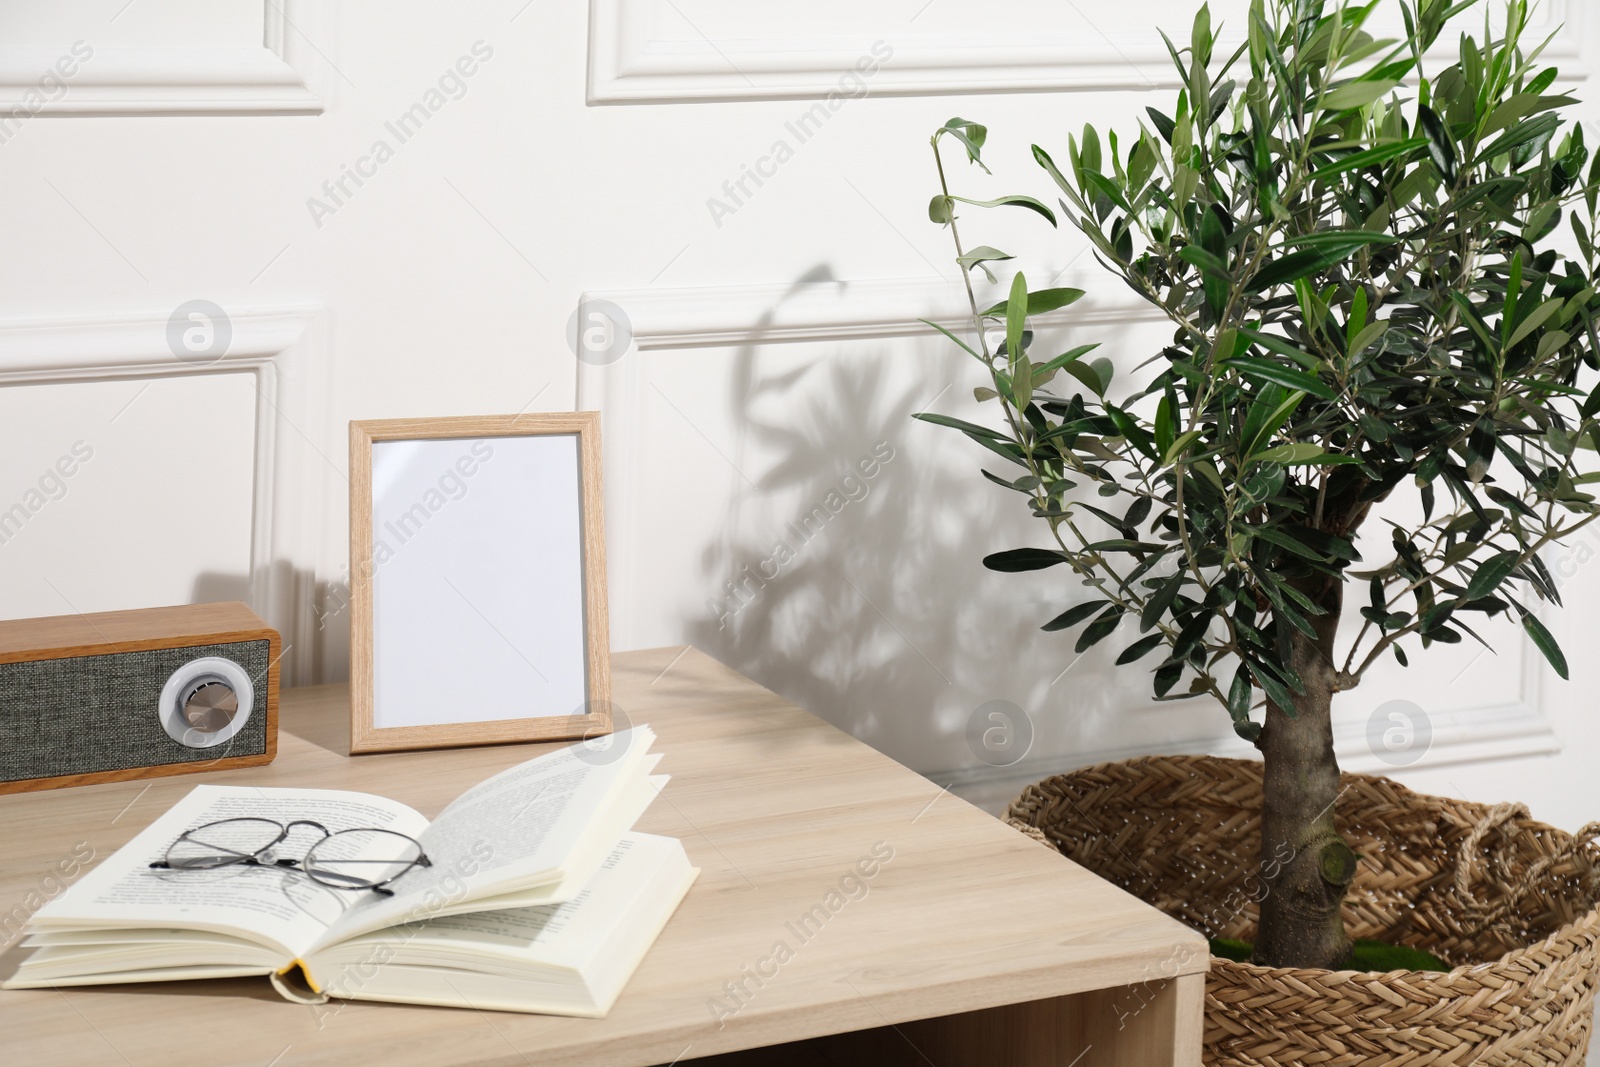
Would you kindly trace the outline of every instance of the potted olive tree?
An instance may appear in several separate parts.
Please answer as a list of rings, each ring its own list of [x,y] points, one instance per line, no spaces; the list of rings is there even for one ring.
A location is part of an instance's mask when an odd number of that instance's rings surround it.
[[[962,240],[962,205],[1021,207],[1057,224],[1056,212],[1032,196],[976,201],[952,194],[941,149],[954,146],[981,167],[986,128],[955,118],[932,137],[941,186],[929,216],[951,232],[972,304],[970,343],[944,330],[989,372],[977,396],[1000,409],[995,428],[928,413],[918,417],[959,429],[1002,462],[988,478],[1022,495],[1050,533],[1050,546],[1002,552],[983,561],[998,572],[1065,568],[1090,591],[1043,628],[1076,632],[1079,653],[1136,622],[1138,632],[1116,662],[1151,669],[1157,699],[1213,696],[1263,760],[1134,763],[1108,797],[1105,774],[1040,784],[1013,807],[1015,821],[1212,933],[1254,943],[1214,965],[1210,1007],[1234,1016],[1207,1036],[1212,1063],[1294,1062],[1297,1048],[1320,1064],[1389,1062],[1357,1041],[1343,1058],[1327,1058],[1331,1029],[1387,1028],[1395,1061],[1562,1063],[1587,1033],[1595,958],[1595,873],[1588,846],[1517,814],[1424,798],[1374,778],[1344,798],[1329,716],[1335,695],[1355,688],[1374,662],[1438,644],[1480,640],[1481,619],[1513,618],[1562,678],[1568,666],[1534,606],[1560,597],[1539,553],[1597,516],[1579,451],[1596,449],[1600,392],[1583,379],[1600,364],[1594,235],[1600,177],[1550,69],[1524,39],[1527,0],[1511,0],[1461,34],[1457,60],[1437,63],[1429,51],[1473,0],[1401,0],[1405,34],[1382,41],[1366,25],[1385,1],[1253,0],[1237,51],[1221,55],[1208,7],[1199,10],[1186,48],[1167,43],[1184,85],[1174,108],[1119,136],[1085,128],[1059,162],[1039,146],[1033,154],[1065,199],[1059,208],[1092,242],[1099,264],[1168,317],[1175,331],[1134,386],[1115,387],[1109,359],[1038,351],[1029,318],[1070,305],[1080,290],[1035,289],[1017,273],[1004,302],[981,309],[969,276],[1012,257]],[[1549,1057],[1476,1060],[1531,1020],[1450,1031],[1449,1003],[1483,1002],[1484,980],[1561,989]],[[1331,974],[1352,966],[1354,931],[1434,952],[1450,973],[1395,972],[1425,992],[1415,1013],[1382,995],[1335,1007]],[[1208,914],[1186,896],[1229,862],[1227,836],[1259,849],[1230,859],[1254,884],[1234,913]],[[1361,559],[1355,540],[1388,500],[1413,497],[1417,519],[1389,522],[1383,558]],[[1096,850],[1093,814],[1116,807],[1121,845]],[[1469,966],[1515,955],[1516,980]],[[1166,796],[1171,811],[1132,813],[1125,800]],[[1577,954],[1583,965],[1553,984],[1546,968]],[[1182,820],[1220,818],[1239,810],[1232,833]],[[1197,866],[1169,854],[1187,848],[1217,851]],[[1195,774],[1219,776],[1213,791],[1180,785]],[[1575,941],[1517,957],[1562,932]],[[1293,1016],[1261,1023],[1264,1001]],[[1178,766],[1172,790],[1147,788]],[[1250,1050],[1250,1030],[1278,1051]]]

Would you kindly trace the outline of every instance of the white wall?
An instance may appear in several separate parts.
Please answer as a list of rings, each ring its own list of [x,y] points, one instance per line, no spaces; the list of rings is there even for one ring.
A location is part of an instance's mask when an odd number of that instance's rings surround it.
[[[40,113],[0,123],[0,442],[0,505],[39,503],[0,547],[0,614],[16,617],[246,595],[286,633],[288,677],[303,682],[344,676],[345,422],[353,418],[599,408],[604,412],[615,647],[691,642],[977,800],[999,804],[1031,777],[1132,752],[1227,750],[1226,717],[1210,705],[1152,705],[1143,677],[1110,667],[1121,641],[1075,662],[1070,639],[1036,629],[1076,596],[1062,578],[986,573],[983,554],[1041,540],[1015,499],[977,476],[983,455],[958,436],[909,419],[911,411],[971,412],[979,372],[915,322],[959,320],[961,301],[947,235],[925,220],[935,183],[927,136],[953,113],[989,123],[994,180],[950,159],[957,190],[1050,193],[1027,148],[1034,140],[1058,153],[1085,120],[1129,128],[1148,103],[1170,108],[1172,78],[1151,21],[1187,37],[1186,0],[1099,7],[1030,0],[981,7],[952,0],[762,6],[695,0],[496,0],[452,5],[367,0],[19,0],[0,8],[0,96]],[[1572,683],[1556,681],[1515,634],[1502,634],[1497,658],[1447,650],[1342,699],[1340,736],[1350,767],[1383,769],[1366,740],[1368,717],[1389,698],[1409,698],[1428,712],[1434,742],[1401,777],[1427,790],[1529,802],[1540,816],[1571,827],[1600,812],[1592,761],[1596,570],[1572,556],[1567,611],[1550,616],[1575,665]],[[1154,350],[1163,330],[1094,268],[1083,241],[1032,218],[971,215],[967,236],[1018,252],[1031,277],[1094,285],[1094,295],[1052,327],[1063,339],[1098,340],[1126,372]],[[623,307],[636,339],[627,355],[605,367],[576,361],[564,335],[583,294]],[[968,745],[968,722],[993,699],[1026,708],[1036,736],[1022,763],[991,768]],[[167,320],[192,300],[219,305],[232,332],[227,352],[173,355]],[[1558,61],[1586,84],[1597,22],[1573,0],[1550,0]],[[61,85],[45,73],[80,40],[92,52]],[[838,514],[805,542],[789,526],[831,502]],[[45,473],[80,443],[93,454],[58,483]],[[420,103],[427,120],[403,138],[389,126]]]

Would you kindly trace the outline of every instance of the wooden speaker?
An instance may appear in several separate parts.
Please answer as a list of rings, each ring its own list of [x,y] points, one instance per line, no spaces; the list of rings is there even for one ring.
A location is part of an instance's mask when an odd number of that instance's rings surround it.
[[[0,794],[266,764],[276,755],[280,636],[242,603],[219,603],[0,622]]]

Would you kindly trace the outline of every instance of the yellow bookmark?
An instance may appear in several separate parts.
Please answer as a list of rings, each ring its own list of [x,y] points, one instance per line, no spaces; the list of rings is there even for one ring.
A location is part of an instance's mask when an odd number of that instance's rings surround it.
[[[308,968],[301,959],[297,958],[270,976],[274,987],[286,998],[308,1004],[326,1003],[328,996],[312,977]],[[310,992],[311,996],[306,995],[306,990]]]

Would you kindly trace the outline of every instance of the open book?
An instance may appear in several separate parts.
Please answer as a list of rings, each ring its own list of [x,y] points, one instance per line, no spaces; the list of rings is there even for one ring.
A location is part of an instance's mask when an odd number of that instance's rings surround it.
[[[22,946],[28,950],[5,989],[265,975],[291,1000],[339,997],[584,1016],[604,1016],[698,874],[675,839],[628,832],[667,779],[650,773],[661,757],[648,753],[654,736],[646,726],[612,736],[604,759],[587,758],[584,745],[562,749],[506,770],[458,796],[432,823],[408,806],[373,794],[317,789],[200,786],[31,919]],[[231,865],[208,870],[152,869],[184,832],[221,819],[314,820],[330,830],[387,829],[416,839],[432,866],[411,868],[388,887],[394,895],[330,887],[289,868]],[[293,853],[293,835],[276,852]]]

